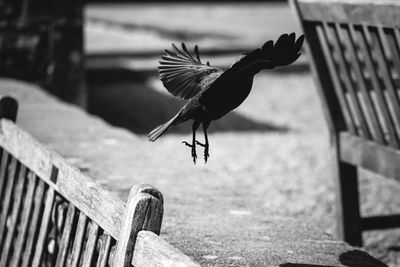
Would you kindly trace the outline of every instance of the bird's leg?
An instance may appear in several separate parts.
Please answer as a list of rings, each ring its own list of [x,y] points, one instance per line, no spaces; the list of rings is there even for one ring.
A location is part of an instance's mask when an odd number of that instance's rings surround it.
[[[196,150],[196,131],[200,124],[199,122],[195,121],[194,121],[192,125],[192,144],[187,143],[189,142],[183,141],[182,143],[189,147],[191,147],[191,154],[193,159],[194,165],[196,162],[197,157]]]
[[[203,122],[203,129],[205,141],[205,144],[203,144],[198,141],[195,142],[198,144],[204,147],[204,158],[206,164],[210,155],[209,154],[209,143],[208,139],[207,130],[210,124],[210,122]]]

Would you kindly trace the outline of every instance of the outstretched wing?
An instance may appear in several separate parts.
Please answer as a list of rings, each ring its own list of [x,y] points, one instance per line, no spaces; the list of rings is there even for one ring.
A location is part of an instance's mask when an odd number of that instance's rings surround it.
[[[182,51],[177,48],[175,44],[172,45],[174,52],[166,50],[166,55],[162,56],[162,60],[159,63],[159,76],[165,87],[171,94],[177,97],[185,99],[191,98],[201,91],[202,87],[202,81],[209,75],[213,73],[222,73],[223,71],[218,68],[210,66],[209,63],[203,64],[200,59],[198,47],[195,45],[194,51],[195,57],[193,57],[186,47],[186,45],[182,42]]]

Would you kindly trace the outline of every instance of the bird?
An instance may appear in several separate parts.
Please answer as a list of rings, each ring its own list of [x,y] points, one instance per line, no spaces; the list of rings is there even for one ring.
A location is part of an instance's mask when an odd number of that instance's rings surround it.
[[[209,142],[207,132],[211,122],[219,119],[239,106],[247,98],[252,88],[254,75],[263,70],[288,65],[296,61],[299,57],[305,36],[301,35],[296,39],[295,33],[280,35],[276,42],[270,40],[264,43],[262,47],[243,54],[226,70],[211,66],[209,62],[204,63],[201,61],[198,45],[194,47],[192,54],[183,42],[180,49],[172,43],[173,52],[167,49],[159,62],[158,71],[159,77],[167,91],[177,98],[188,100],[185,104],[171,119],[152,130],[148,136],[148,140],[153,142],[163,135],[172,127],[192,119],[192,142],[183,141],[182,143],[191,148],[191,156],[195,165],[197,157],[196,144],[204,148],[204,160],[206,164],[209,157]],[[202,124],[205,142],[201,143],[196,138],[196,132]]]

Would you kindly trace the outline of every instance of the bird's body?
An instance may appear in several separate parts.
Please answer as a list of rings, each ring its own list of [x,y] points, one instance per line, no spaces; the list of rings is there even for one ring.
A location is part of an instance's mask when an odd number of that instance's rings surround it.
[[[299,37],[296,41],[294,32],[289,35],[285,34],[281,36],[274,45],[273,41],[269,41],[264,44],[262,48],[257,49],[240,57],[231,67],[224,71],[201,62],[197,46],[195,47],[194,51],[196,58],[191,55],[184,44],[182,44],[182,51],[173,45],[176,54],[166,50],[167,55],[162,57],[163,61],[160,61],[159,72],[162,82],[169,92],[178,97],[189,100],[178,112],[172,119],[154,129],[149,135],[149,140],[154,141],[161,136],[171,127],[191,119],[194,121],[192,126],[193,134],[192,143],[182,142],[192,148],[192,156],[195,163],[196,159],[196,143],[205,147],[204,157],[206,162],[208,157],[208,147],[207,128],[213,120],[219,119],[237,107],[246,99],[250,92],[252,87],[254,75],[263,69],[271,69],[277,66],[282,66],[290,64],[296,60],[300,55],[300,50],[305,36]],[[195,135],[196,130],[202,123],[205,137],[205,145],[196,141]]]

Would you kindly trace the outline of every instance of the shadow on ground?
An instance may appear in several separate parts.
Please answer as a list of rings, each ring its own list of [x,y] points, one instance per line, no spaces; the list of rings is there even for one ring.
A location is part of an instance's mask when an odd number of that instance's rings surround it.
[[[363,251],[359,250],[352,250],[343,253],[339,256],[339,260],[342,265],[349,267],[387,267],[387,265],[371,256],[367,253]],[[283,267],[334,267],[336,266],[318,265],[309,264],[291,263],[285,263],[278,266]]]
[[[111,124],[125,128],[137,134],[145,134],[160,124],[168,120],[184,105],[185,101],[180,100],[155,90],[146,85],[147,75],[125,70],[111,69],[107,70],[91,70],[87,71],[88,94],[88,108],[89,112],[101,117]],[[235,112],[231,112],[222,119],[212,123],[209,132],[244,131],[271,131],[286,132],[290,129],[283,125],[277,125],[256,121]],[[189,122],[173,128],[170,132],[183,133],[191,133],[191,123]]]

